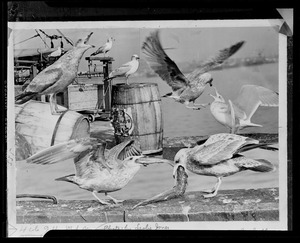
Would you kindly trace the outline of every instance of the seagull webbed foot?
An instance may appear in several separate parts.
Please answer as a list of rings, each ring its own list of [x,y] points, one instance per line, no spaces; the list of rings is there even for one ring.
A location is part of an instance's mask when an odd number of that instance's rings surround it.
[[[99,199],[95,193],[95,192],[96,191],[92,192],[93,196],[101,203],[99,204],[106,205],[112,205],[112,204],[106,201],[100,199],[100,197]]]
[[[205,198],[209,198],[214,197],[217,195],[217,191],[212,192],[214,193],[210,193],[202,196]]]
[[[113,204],[118,204],[123,202],[126,200],[122,200],[116,199],[109,195],[105,195],[108,197],[115,203]]]

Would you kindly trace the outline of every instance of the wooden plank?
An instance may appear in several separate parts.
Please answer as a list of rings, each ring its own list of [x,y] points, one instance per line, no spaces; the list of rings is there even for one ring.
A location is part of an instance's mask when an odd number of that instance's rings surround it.
[[[162,202],[160,202],[132,209],[132,207],[141,200],[127,199],[121,204],[112,207],[100,205],[96,200],[58,200],[58,204],[55,204],[51,201],[42,201],[38,200],[32,201],[17,201],[17,210],[16,215],[18,224],[41,223],[68,223],[109,222],[157,222],[210,221],[279,221],[279,192],[278,188],[262,188],[260,189],[252,189],[246,190],[242,189],[230,190],[220,190],[217,196],[210,198],[204,198],[202,192],[195,191],[186,193],[182,196],[178,198]]]

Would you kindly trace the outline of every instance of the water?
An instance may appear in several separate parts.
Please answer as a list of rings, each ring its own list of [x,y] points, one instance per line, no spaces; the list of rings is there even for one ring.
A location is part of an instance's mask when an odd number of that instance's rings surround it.
[[[21,163],[17,163],[17,194],[26,193],[48,194],[56,196],[59,199],[85,199],[89,200],[94,198],[90,192],[81,189],[73,184],[53,180],[56,178],[74,173],[74,163],[70,160],[60,164],[40,166]],[[225,127],[219,124],[211,115],[209,109],[203,109],[199,111],[187,109],[182,104],[176,103],[170,99],[162,99],[162,104],[164,124],[164,137],[197,136],[229,131]],[[241,86],[245,84],[253,84],[260,85],[273,90],[278,91],[278,63],[256,66],[235,68],[224,70],[211,72],[214,79],[214,85],[226,100],[236,97]],[[135,177],[122,190],[111,193],[112,196],[121,199],[148,198],[173,187],[174,183],[172,175],[172,168],[168,165],[160,164],[146,167],[142,167]],[[223,179],[220,189],[242,189],[274,187],[279,187],[278,169],[274,172],[268,173],[261,173],[249,171],[245,171]],[[245,133],[253,132],[264,133],[278,133],[278,108],[266,108],[260,107],[253,117],[252,122],[263,125],[263,128],[248,128],[242,131]],[[210,188],[216,183],[216,178],[213,177],[201,176],[189,173],[187,192]],[[278,168],[278,152],[257,149],[243,153],[252,158],[267,159]],[[134,77],[129,80],[131,82],[150,82],[157,83],[161,95],[171,91],[170,87],[157,77],[149,78]],[[207,95],[211,92],[214,93],[214,89],[208,87],[201,97],[197,101],[197,103],[205,103],[209,102],[213,99]],[[98,194],[100,198],[104,198],[104,194]]]

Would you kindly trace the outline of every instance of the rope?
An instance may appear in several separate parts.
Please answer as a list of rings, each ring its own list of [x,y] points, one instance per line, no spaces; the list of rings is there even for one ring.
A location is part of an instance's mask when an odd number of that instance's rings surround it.
[[[40,35],[38,34],[37,34],[33,36],[24,40],[14,44],[15,45],[19,44],[31,39],[36,37]]]
[[[37,34],[48,48],[49,48],[49,47],[45,41],[43,39],[36,29],[34,30],[38,33]]]
[[[57,29],[57,30],[61,35],[70,45],[74,46],[74,45],[71,40],[64,35],[61,31]]]

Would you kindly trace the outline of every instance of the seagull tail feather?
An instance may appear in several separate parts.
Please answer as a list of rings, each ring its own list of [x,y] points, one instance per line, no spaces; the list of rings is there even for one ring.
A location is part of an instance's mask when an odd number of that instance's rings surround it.
[[[38,94],[34,92],[25,92],[23,93],[22,93],[16,96],[15,99],[15,103],[18,104],[23,104],[33,98]]]
[[[64,181],[72,183],[75,183],[76,184],[74,180],[75,174],[72,174],[58,178],[54,179],[57,181]]]
[[[168,97],[172,95],[174,93],[171,92],[169,93],[168,93],[162,96],[163,97]]]
[[[263,159],[256,159],[257,163],[258,161],[259,163],[260,164],[254,167],[249,168],[250,170],[258,172],[268,172],[275,171],[276,169],[276,168],[272,163],[267,160]]]
[[[240,127],[262,127],[262,125],[253,123],[249,120],[239,120],[240,124]]]

